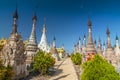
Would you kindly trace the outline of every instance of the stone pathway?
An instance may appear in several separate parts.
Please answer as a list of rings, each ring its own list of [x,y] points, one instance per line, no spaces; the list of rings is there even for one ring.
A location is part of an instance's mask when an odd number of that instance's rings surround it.
[[[67,58],[61,62],[56,63],[56,65],[59,65],[55,68],[57,68],[56,72],[51,76],[49,80],[79,80],[75,70],[74,67],[74,66],[70,58]]]

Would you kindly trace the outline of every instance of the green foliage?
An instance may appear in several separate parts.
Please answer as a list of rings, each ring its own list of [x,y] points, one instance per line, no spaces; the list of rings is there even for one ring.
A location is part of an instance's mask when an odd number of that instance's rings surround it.
[[[82,55],[80,53],[76,53],[71,55],[71,59],[75,65],[80,65],[82,61]]]
[[[87,62],[82,65],[84,69],[84,70],[81,76],[81,80],[120,80],[120,76],[118,74],[115,70],[115,68],[100,56],[99,55],[95,55],[95,58]]]
[[[0,40],[0,52],[2,50],[7,41],[7,39],[3,38],[1,39]]]
[[[0,51],[3,49],[4,45],[0,45]]]
[[[7,67],[3,66],[1,59],[0,62],[0,80],[12,80],[12,79],[14,75],[14,73],[12,67],[8,65]]]
[[[55,59],[49,54],[45,54],[45,52],[39,51],[35,56],[34,58],[33,69],[38,71],[42,74],[40,75],[44,75],[48,73],[49,73],[49,68],[54,66],[55,62]]]

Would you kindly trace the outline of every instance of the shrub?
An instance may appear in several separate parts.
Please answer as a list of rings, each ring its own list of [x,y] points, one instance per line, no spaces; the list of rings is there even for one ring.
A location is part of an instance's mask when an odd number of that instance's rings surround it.
[[[45,74],[49,73],[49,68],[54,66],[55,62],[55,59],[49,54],[45,54],[45,52],[39,51],[35,56],[34,58],[33,69],[38,71],[42,74],[40,75],[47,75]]]
[[[120,76],[118,74],[115,70],[115,68],[100,56],[99,55],[95,55],[95,58],[87,62],[82,65],[84,69],[84,70],[81,76],[81,80],[120,80]]]
[[[3,66],[1,59],[0,62],[0,80],[12,80],[13,76],[14,76],[14,72],[11,66],[8,65],[7,67]]]
[[[80,65],[82,61],[82,55],[80,53],[76,53],[71,55],[71,59],[75,65]]]

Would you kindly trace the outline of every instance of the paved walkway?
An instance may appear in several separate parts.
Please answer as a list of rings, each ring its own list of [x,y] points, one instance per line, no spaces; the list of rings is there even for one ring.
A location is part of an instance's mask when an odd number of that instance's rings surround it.
[[[76,72],[74,68],[74,66],[70,58],[66,58],[68,59],[63,60],[65,61],[59,62],[56,64],[59,65],[57,64],[61,65],[56,68],[58,68],[56,72],[55,71],[54,76],[53,74],[49,80],[78,80],[78,78]]]

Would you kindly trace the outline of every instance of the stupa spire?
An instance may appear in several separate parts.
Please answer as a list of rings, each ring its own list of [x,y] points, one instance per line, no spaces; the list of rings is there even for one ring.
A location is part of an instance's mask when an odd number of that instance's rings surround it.
[[[81,41],[80,36],[78,40],[79,46],[80,48],[81,46],[81,44],[80,39]]]
[[[46,31],[46,25],[45,20],[43,26],[43,27],[41,40],[39,44],[38,43],[38,48],[39,48],[44,51],[49,52],[50,52],[50,47],[47,42]]]
[[[86,46],[86,36],[84,34],[83,39],[83,46]]]
[[[33,23],[32,24],[32,29],[28,42],[25,53],[27,54],[27,56],[26,63],[27,61],[26,65],[30,67],[31,67],[31,63],[33,63],[34,59],[33,58],[34,56],[37,52],[38,47],[37,46],[36,33],[36,23],[37,19],[36,12],[35,12],[32,18]],[[29,70],[27,73],[29,74]]]
[[[64,51],[64,44],[62,44],[62,48]]]
[[[105,41],[103,44],[103,56],[105,57],[106,48]]]
[[[119,47],[119,39],[117,35],[116,36],[116,47]]]
[[[46,34],[46,19],[44,18],[43,31],[42,29],[43,34]]]
[[[114,66],[116,65],[116,61],[115,57],[116,57],[114,53],[116,52],[114,51],[112,45],[111,47],[110,36],[110,32],[108,28],[107,28],[106,32],[107,36],[107,47],[105,53],[105,59]]]
[[[114,49],[116,56],[120,55],[119,42],[118,36],[116,34],[116,40],[115,51]]]
[[[78,41],[79,45],[79,50],[81,48],[81,44],[80,40],[81,42],[80,36]]]
[[[56,37],[54,36],[53,44],[53,48],[56,48]]]
[[[17,33],[17,24],[18,16],[17,7],[16,9],[13,16],[13,21],[14,19],[13,25],[12,34]]]
[[[101,40],[99,36],[98,44],[97,53],[103,55],[104,51],[103,53],[102,47]]]
[[[92,24],[92,23],[89,17],[88,18],[88,42],[87,49],[87,53],[91,53],[89,54],[94,53],[96,53],[95,47],[93,43],[92,34],[92,26],[91,28]]]
[[[35,12],[34,15],[32,19],[33,21],[32,29],[31,34],[29,39],[28,46],[32,46],[36,48],[34,48],[35,50],[37,47],[36,34],[36,25],[37,17]]]
[[[107,37],[107,47],[111,47],[110,36],[110,32],[108,27],[106,31]]]
[[[102,44],[101,46],[101,41],[100,36],[98,42],[98,47],[101,48]]]
[[[92,23],[89,17],[88,18],[88,43],[93,43],[92,36],[92,26],[91,28],[92,24]]]
[[[94,42],[94,46],[96,50],[96,43],[97,43],[95,38]]]
[[[116,36],[116,40],[118,40],[119,39],[117,35]]]
[[[92,24],[91,19],[90,21],[90,17],[88,17],[88,28],[91,28]]]

